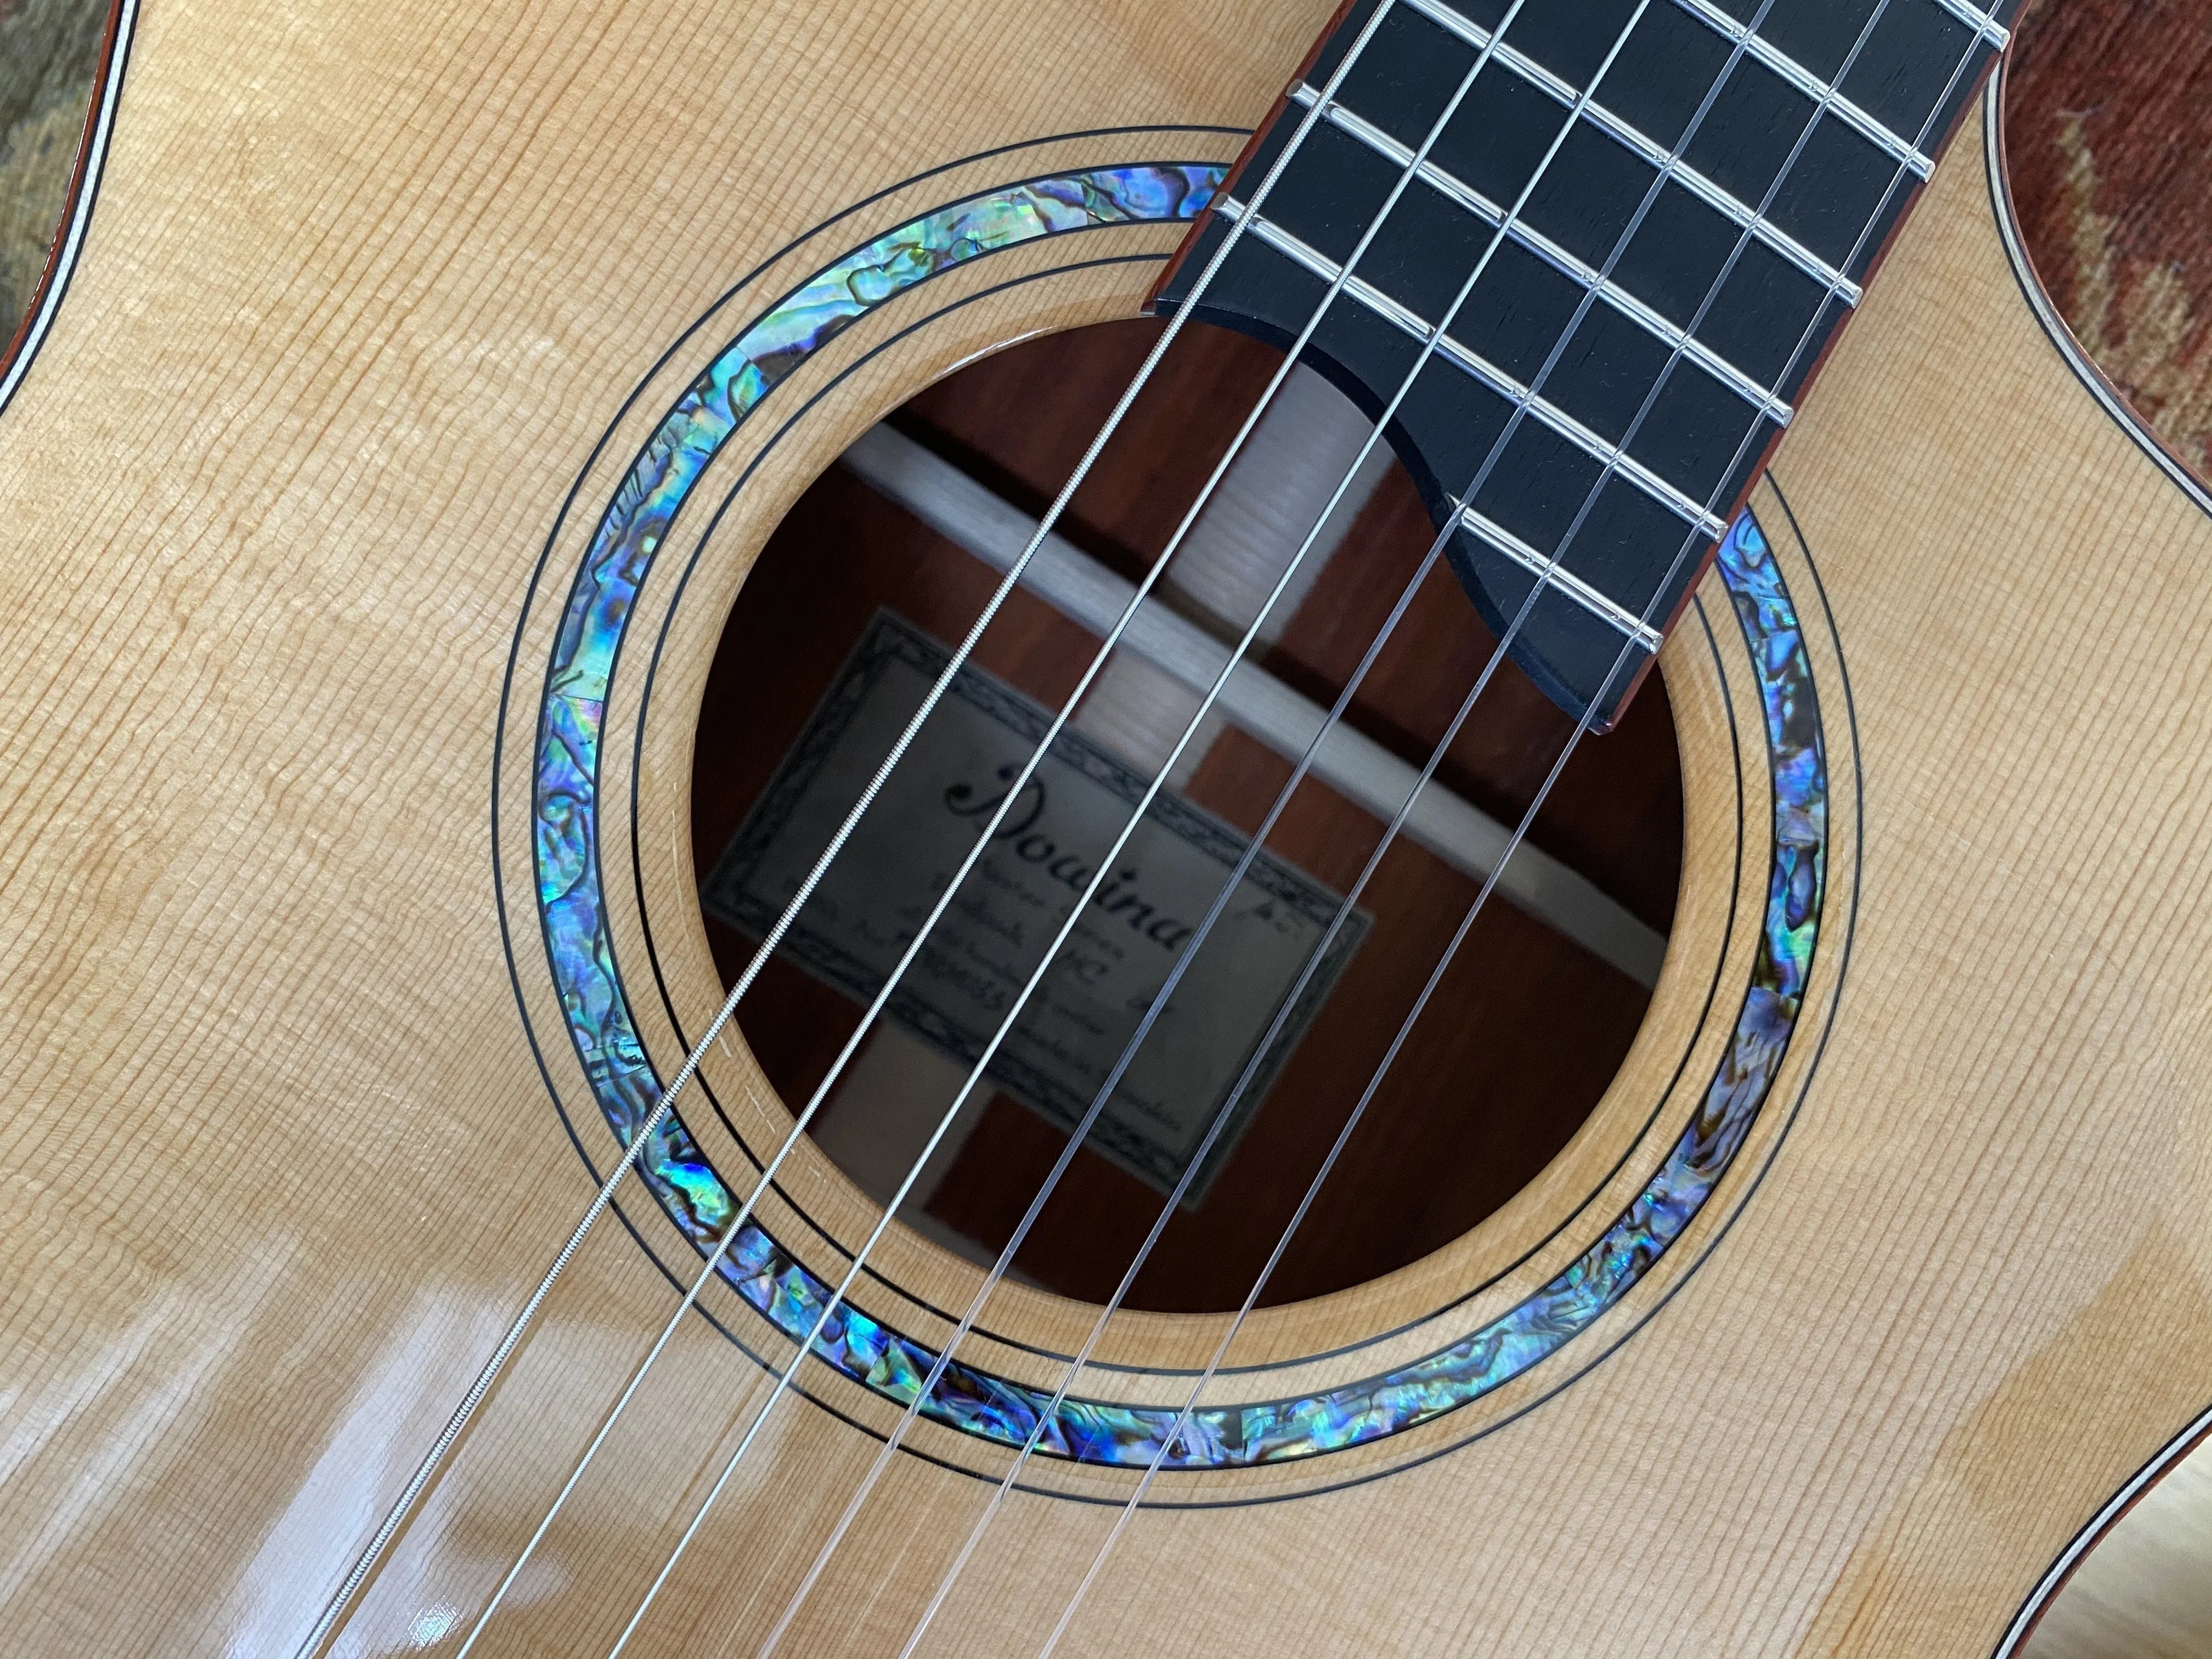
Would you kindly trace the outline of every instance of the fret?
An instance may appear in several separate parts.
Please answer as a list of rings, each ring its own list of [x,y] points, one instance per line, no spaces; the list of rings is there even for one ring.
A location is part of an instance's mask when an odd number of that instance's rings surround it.
[[[1567,711],[1609,725],[1631,687],[1613,678],[1623,647],[1647,653],[1674,621],[1866,278],[1993,55],[2002,27],[1969,0],[1773,0],[1752,27],[1753,0],[1534,0],[1498,39],[1505,0],[1395,0],[1343,76],[1332,67],[1381,0],[1356,0],[1308,71],[1334,94],[1297,83],[1153,299],[1282,344],[1305,335],[1312,361],[1372,414],[1390,410],[1389,435],[1440,529],[1462,586],[1522,666]],[[1248,212],[1238,182],[1268,167],[1296,130],[1305,133],[1259,214]],[[1195,261],[1237,237],[1205,293],[1194,292]],[[1332,284],[1345,301],[1316,314]],[[1587,95],[1603,63],[1602,99]]]
[[[1542,585],[1555,589],[1646,652],[1656,653],[1664,642],[1660,631],[1493,520],[1469,507],[1462,507],[1458,514],[1459,524],[1534,576]]]
[[[2011,40],[2008,28],[1996,20],[1995,6],[1986,11],[1970,3],[1970,0],[1935,0],[1937,4],[1958,21],[1972,28],[1992,52],[2002,52]]]
[[[1630,454],[1478,354],[1445,333],[1437,341],[1436,351],[1510,403],[1526,407],[1529,416],[1601,465],[1608,465],[1668,512],[1716,539],[1726,532],[1727,523]],[[1248,232],[1325,283],[1335,283],[1342,267],[1264,216],[1249,216],[1234,198],[1217,198],[1213,210],[1232,222],[1248,221]],[[1434,325],[1356,275],[1346,279],[1342,291],[1414,338],[1426,341]]]
[[[1795,88],[1808,99],[1826,107],[1923,181],[1932,174],[1934,162],[1911,142],[1893,132],[1842,93],[1707,0],[1672,0],[1673,3],[1696,18]]]
[[[1982,32],[1939,0],[1890,0],[1845,78],[1856,102],[1893,130],[1919,131],[1918,142],[1924,149],[1948,132],[1954,79],[1963,66],[1967,82],[1974,80],[1972,65],[1992,59],[1995,49],[1984,45]]]
[[[2009,43],[2010,36],[2008,28],[1996,21],[1993,9],[1986,12],[1968,3],[1966,0],[1937,0],[1939,3],[1956,18],[1973,27],[1989,46],[1995,52],[2002,52]]]
[[[1692,194],[1784,258],[1850,307],[1855,307],[1862,296],[1861,286],[1686,161],[1674,162],[1670,177]],[[1656,169],[1667,166],[1671,150],[1593,99],[1583,109],[1583,119]],[[1571,108],[1581,95],[1577,88],[1503,41],[1493,52],[1492,63],[1508,70],[1562,107]],[[1480,51],[1490,42],[1492,33],[1437,0],[1400,0],[1401,3]]]
[[[1671,349],[1682,350],[1777,424],[1787,426],[1794,413],[1790,404],[1721,356],[1556,242],[1516,218],[1508,225],[1504,209],[1431,161],[1422,161],[1416,176],[1492,228],[1504,225],[1507,235],[1586,291],[1594,291],[1602,301]],[[1401,168],[1412,164],[1415,152],[1340,103],[1331,101],[1323,117]],[[1302,82],[1289,95],[1302,106],[1310,107],[1320,96],[1317,89]]]

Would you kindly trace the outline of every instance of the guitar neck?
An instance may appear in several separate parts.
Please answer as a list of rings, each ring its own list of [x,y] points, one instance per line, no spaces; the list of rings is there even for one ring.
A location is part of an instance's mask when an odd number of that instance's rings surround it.
[[[1765,463],[2005,39],[2013,0],[1984,15],[1966,0],[1609,0],[1570,6],[1364,0],[1340,18],[1258,137],[1155,297],[1163,312],[1182,308],[1217,253],[1231,252],[1198,301],[1199,314],[1286,345],[1299,342],[1371,411],[1382,414],[1439,526],[1457,520],[1451,555],[1472,599],[1561,707],[1605,728],[1617,720]]]

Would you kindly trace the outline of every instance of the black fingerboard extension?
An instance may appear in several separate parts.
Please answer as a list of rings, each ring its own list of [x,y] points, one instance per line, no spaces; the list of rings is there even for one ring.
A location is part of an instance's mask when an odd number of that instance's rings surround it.
[[[1467,593],[1524,670],[1569,713],[1608,727],[1632,695],[2003,42],[2015,0],[1984,12],[1971,0],[1359,0],[1339,16],[1170,266],[1152,303],[1257,336],[1303,356],[1387,428],[1387,436],[1425,497]],[[1235,244],[1200,293],[1198,284],[1234,230]]]

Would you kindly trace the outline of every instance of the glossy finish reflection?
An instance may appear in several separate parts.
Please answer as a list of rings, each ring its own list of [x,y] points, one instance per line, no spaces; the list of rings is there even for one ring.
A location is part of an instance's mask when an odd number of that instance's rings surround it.
[[[827,268],[745,329],[672,409],[614,496],[569,593],[540,720],[536,751],[535,852],[540,916],[565,1021],[602,1114],[626,1144],[662,1086],[635,1033],[607,933],[599,875],[595,792],[605,696],[635,600],[670,523],[723,441],[808,354],[875,306],[963,261],[1040,236],[1113,224],[1194,218],[1221,178],[1220,168],[1170,166],[1097,170],[1034,181],[956,204],[884,235]],[[1816,938],[1825,876],[1826,778],[1817,709],[1799,622],[1766,542],[1747,513],[1724,539],[1718,562],[1759,680],[1774,789],[1773,855],[1759,951],[1728,1053],[1691,1122],[1644,1189],[1575,1262],[1519,1305],[1453,1344],[1402,1367],[1324,1395],[1196,1411],[1164,1462],[1172,1470],[1250,1467],[1363,1444],[1434,1419],[1517,1377],[1595,1322],[1678,1240],[1725,1173],[1766,1098],[1797,1024]],[[1172,1408],[1070,1399],[1055,1409],[1039,1442],[1045,1454],[1112,1466],[1149,1465],[1176,1416]],[[677,1225],[703,1253],[735,1211],[738,1201],[672,1113],[638,1163],[641,1175]],[[830,1319],[815,1346],[823,1361],[897,1405],[910,1403],[936,1357],[931,1350],[848,1305]],[[721,1270],[738,1294],[795,1342],[814,1324],[830,1292],[762,1228],[741,1228]],[[1010,1446],[1027,1440],[1049,1395],[954,1361],[921,1409],[934,1422]]]

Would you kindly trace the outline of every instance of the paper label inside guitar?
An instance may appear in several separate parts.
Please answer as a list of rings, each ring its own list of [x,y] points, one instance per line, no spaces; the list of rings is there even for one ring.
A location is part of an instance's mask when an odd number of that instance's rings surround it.
[[[986,672],[963,669],[783,943],[786,957],[861,1004],[874,997],[1031,748],[1048,730],[1053,712]],[[988,1069],[994,1085],[1065,1129],[1091,1104],[1249,841],[1176,792],[1162,790]],[[1058,929],[1151,778],[1079,731],[1064,729],[885,1011],[898,1024],[965,1065],[975,1061],[1033,969],[1035,953]],[[1163,1192],[1176,1185],[1336,912],[1340,896],[1286,860],[1262,852],[1221,909],[1202,945],[1206,971],[1186,974],[1109,1102],[1091,1144]],[[947,660],[946,647],[891,611],[880,610],[714,867],[702,894],[709,911],[756,939],[772,926]],[[1356,910],[1307,984],[1185,1202],[1195,1205],[1367,932],[1370,917]]]

